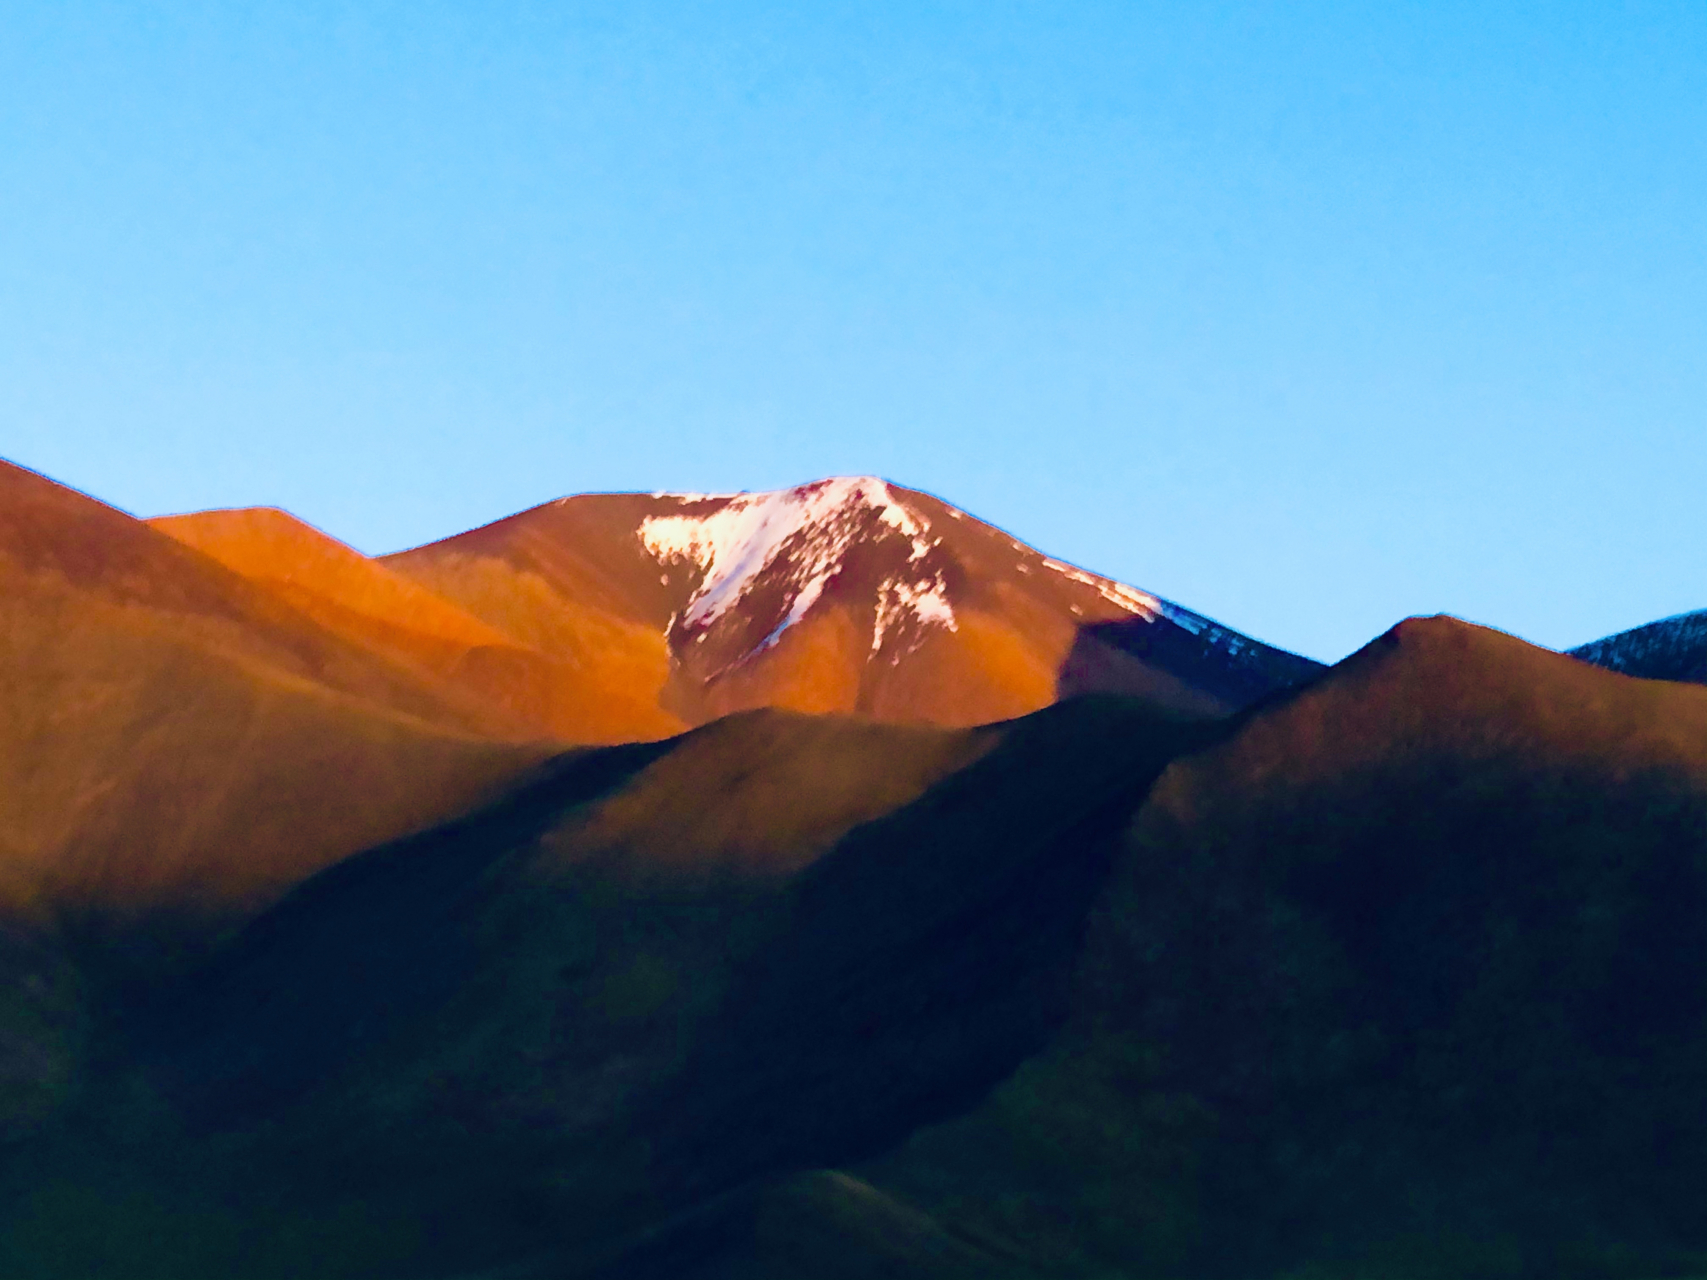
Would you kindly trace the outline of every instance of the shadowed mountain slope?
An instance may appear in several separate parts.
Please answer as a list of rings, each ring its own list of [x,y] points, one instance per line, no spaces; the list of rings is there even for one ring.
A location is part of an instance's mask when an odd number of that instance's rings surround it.
[[[1145,701],[1090,697],[980,731],[910,728],[763,712],[733,717],[672,741],[573,753],[503,801],[442,828],[358,856],[310,881],[124,1025],[140,1058],[86,1093],[79,1130],[150,1135],[102,1149],[36,1138],[1,1197],[0,1260],[18,1275],[103,1274],[15,1266],[50,1224],[74,1212],[86,1236],[122,1241],[129,1275],[180,1274],[246,1275],[655,1277],[912,1276],[1645,1276],[1699,1274],[1707,1258],[1707,934],[1707,689],[1619,677],[1480,628],[1435,618],[1407,622],[1307,687],[1229,722],[1165,718]]]
[[[551,657],[504,634],[453,603],[285,513],[268,507],[157,518],[148,523],[274,592],[330,630],[446,686],[446,693],[482,708],[512,734],[549,734],[565,742],[592,743],[653,739],[678,732],[685,726],[642,696],[630,693],[617,672],[581,670],[569,657]]]
[[[755,712],[672,741],[576,753],[550,765],[512,798],[446,827],[352,859],[312,880],[247,929],[203,971],[123,1015],[148,1069],[88,1093],[85,1122],[150,1134],[97,1168],[46,1138],[17,1163],[31,1187],[0,1226],[0,1259],[13,1268],[60,1203],[124,1203],[142,1185],[152,1207],[122,1233],[133,1276],[185,1267],[181,1250],[212,1202],[265,1242],[241,1261],[198,1262],[203,1274],[403,1274],[496,1264],[531,1251],[592,1260],[639,1232],[779,1167],[807,1167],[884,1149],[921,1121],[966,1105],[1044,1043],[1061,1016],[1077,936],[1126,816],[1166,758],[1206,733],[1116,699],[1073,703],[996,730],[946,731]],[[357,1203],[363,1219],[317,1247],[306,1224],[343,1221]],[[431,1253],[407,1240],[431,1221]]]
[[[1061,698],[1087,692],[1114,692],[1146,698],[1207,716],[1227,715],[1281,692],[1308,684],[1327,669],[1323,664],[1258,642],[1177,608],[1167,613],[1082,626],[1061,667],[1057,691]]]
[[[1230,740],[1170,765],[1139,814],[1089,928],[1067,1029],[971,1117],[922,1133],[861,1176],[961,1237],[1006,1242],[1041,1274],[1158,1276],[1675,1275],[1707,1270],[1707,1093],[1707,934],[1707,690],[1621,678],[1468,624],[1435,618],[1404,623],[1304,692],[1254,717]]]
[[[1624,674],[1638,677],[1707,684],[1707,609],[1650,623],[1568,650],[1569,656]]]
[[[692,723],[767,704],[812,712],[855,712],[886,721],[970,725],[1021,715],[1049,704],[1061,692],[1127,691],[1190,714],[1218,716],[1275,685],[1251,653],[1277,653],[1146,593],[1054,560],[929,495],[863,477],[823,480],[781,492],[728,495],[614,494],[565,498],[467,533],[387,558],[386,562],[524,643],[571,658],[596,653],[628,655],[631,686],[654,689],[661,705]],[[1125,622],[1118,659],[1082,660],[1061,675],[1082,627]],[[641,636],[664,639],[662,648],[640,643]]]
[[[0,631],[6,650],[0,677],[0,904],[24,913],[167,909],[220,914],[261,903],[312,871],[375,840],[437,821],[485,797],[542,754],[539,748],[492,741],[490,712],[338,635],[214,561],[122,513],[20,468],[0,464]]]
[[[1025,1280],[1038,1275],[1023,1255],[1017,1256],[1000,1241],[968,1236],[911,1204],[843,1171],[817,1170],[771,1179],[724,1196],[604,1261],[567,1273],[588,1280],[876,1280]],[[538,1277],[565,1273],[547,1264],[511,1274]]]
[[[0,1274],[15,1279],[537,1276],[607,1280],[839,1277],[1648,1278],[1707,1272],[1707,687],[1623,676],[1451,619],[1412,619],[1325,672],[1143,594],[1046,559],[934,500],[867,480],[827,481],[774,495],[574,498],[378,565],[278,513],[214,513],[155,529],[26,471],[0,468],[0,1185]],[[855,709],[860,718],[747,709],[671,739],[568,751],[513,739],[558,714],[515,670],[635,690],[633,705],[695,721],[756,702]],[[955,727],[1097,685],[1124,687],[978,728]],[[482,685],[473,654],[508,655]]]

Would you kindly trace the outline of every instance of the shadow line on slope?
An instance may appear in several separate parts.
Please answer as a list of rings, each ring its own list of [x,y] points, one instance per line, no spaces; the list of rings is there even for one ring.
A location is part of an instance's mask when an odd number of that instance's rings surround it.
[[[920,1124],[966,1109],[1045,1043],[1067,1014],[1067,986],[1091,905],[1105,882],[1124,826],[1168,762],[1221,737],[1227,725],[1181,723],[1127,698],[1081,698],[1015,722],[1009,742],[896,813],[858,828],[802,876],[786,931],[737,976],[723,1019],[708,1031],[676,1086],[659,1099],[644,1127],[656,1135],[654,1181],[693,1201],[756,1177],[846,1162],[883,1150]]]
[[[453,992],[477,959],[463,900],[498,861],[536,838],[567,810],[606,794],[674,747],[675,740],[569,753],[541,766],[542,775],[502,802],[455,821],[357,855],[308,881],[238,936],[210,965],[137,1007],[126,1019],[145,1061],[163,1063],[166,1092],[195,1124],[213,1129],[290,1104],[396,1023],[437,1004]]]

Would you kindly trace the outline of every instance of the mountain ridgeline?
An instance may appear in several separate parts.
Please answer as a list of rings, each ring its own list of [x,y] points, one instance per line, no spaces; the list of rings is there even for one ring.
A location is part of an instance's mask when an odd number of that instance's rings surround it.
[[[1569,650],[1571,656],[1620,673],[1637,677],[1707,684],[1707,609],[1657,621]]]
[[[215,512],[143,523],[27,471],[0,470],[0,595],[9,647],[0,971],[0,1276],[716,1280],[1170,1277],[1650,1277],[1707,1275],[1707,691],[1689,680],[1687,626],[1566,656],[1449,618],[1410,619],[1331,668],[1267,647],[1166,601],[1047,558],[931,497],[861,478],[769,494],[578,497],[377,562],[276,511]]]
[[[483,688],[510,711],[569,741],[610,741],[652,736],[758,706],[858,714],[885,721],[967,726],[1025,714],[1097,681],[1135,683],[1198,714],[1224,714],[1254,686],[1268,687],[1270,650],[1157,597],[1049,558],[933,497],[870,478],[826,480],[774,493],[723,495],[585,495],[551,503],[455,537],[373,562],[275,511],[210,512],[155,521],[155,526],[282,594],[320,619],[473,692]],[[1117,621],[1130,639],[1110,645],[1128,660],[1065,663],[1085,628]],[[1151,632],[1156,658],[1142,656]]]

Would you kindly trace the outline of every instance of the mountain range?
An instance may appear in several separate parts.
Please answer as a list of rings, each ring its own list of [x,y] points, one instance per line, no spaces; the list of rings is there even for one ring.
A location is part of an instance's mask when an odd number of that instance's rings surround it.
[[[842,478],[771,493],[725,495],[617,494],[567,498],[441,541],[372,562],[276,510],[219,511],[155,520],[154,526],[285,597],[328,626],[527,716],[537,728],[570,741],[620,741],[655,736],[756,706],[863,715],[890,722],[971,725],[1024,714],[1053,702],[1063,681],[1072,691],[1120,680],[1197,714],[1223,714],[1273,681],[1269,668],[1297,679],[1314,668],[1141,591],[1051,559],[933,497],[870,478]],[[1143,658],[1150,645],[1167,660]]]
[[[0,1275],[23,1277],[918,1277],[1649,1276],[1707,1274],[1707,875],[1707,614],[1669,620],[1560,655],[1452,618],[1409,619],[1331,668],[1269,647],[1163,599],[1049,558],[930,496],[864,477],[763,494],[577,496],[377,561],[273,509],[138,520],[21,468],[0,467],[0,591],[7,711],[0,738]]]

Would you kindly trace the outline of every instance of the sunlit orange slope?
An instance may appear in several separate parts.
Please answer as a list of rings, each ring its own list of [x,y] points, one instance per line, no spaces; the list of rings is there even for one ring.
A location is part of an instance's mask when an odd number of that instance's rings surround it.
[[[462,534],[375,561],[277,509],[227,510],[159,518],[154,526],[201,550],[342,637],[436,685],[441,697],[571,743],[652,740],[736,711],[768,706],[813,713],[856,713],[882,721],[963,726],[1017,717],[1072,694],[1102,690],[1130,693],[1188,715],[1216,718],[1316,669],[1149,594],[1055,560],[929,495],[870,478],[849,476],[764,494],[586,494],[553,502]]]
[[[500,732],[490,711],[328,630],[280,598],[146,524],[26,470],[0,462],[0,902],[11,909],[169,908],[225,913],[250,909],[317,868],[361,847],[451,815],[499,789],[555,746]]]
[[[508,723],[572,743],[602,743],[664,737],[686,726],[657,706],[655,683],[636,679],[624,663],[627,648],[661,648],[656,637],[602,636],[584,652],[565,648],[549,655],[522,639],[508,635],[448,599],[282,511],[267,508],[210,511],[155,519],[149,523],[284,598],[324,627],[444,685],[453,696],[491,709]]]
[[[609,494],[566,498],[451,538],[386,558],[386,563],[520,641],[586,665],[635,689],[652,691],[663,707],[692,723],[760,705],[815,712],[857,712],[886,721],[968,725],[1017,716],[1047,705],[1059,695],[1110,685],[1080,662],[1070,689],[1061,687],[1061,673],[1086,628],[1114,624],[1196,636],[1210,623],[1145,593],[1054,560],[933,497],[866,476],[819,481],[789,490],[729,495]],[[1219,692],[1149,670],[1139,690],[1179,711],[1214,717],[1236,705]],[[1145,668],[1144,657],[1125,656],[1126,667]]]
[[[649,664],[645,676],[664,707],[692,723],[763,705],[812,712],[857,712],[892,721],[966,725],[1023,714],[1054,700],[1056,669],[1072,642],[1077,618],[1121,618],[1129,613],[1096,588],[1047,570],[1042,556],[927,496],[865,480],[823,482],[780,493],[704,498],[693,495],[585,495],[551,503],[456,537],[391,557],[386,562],[501,627],[549,650],[583,654],[609,648],[611,636],[640,634],[655,644],[629,649]]]

